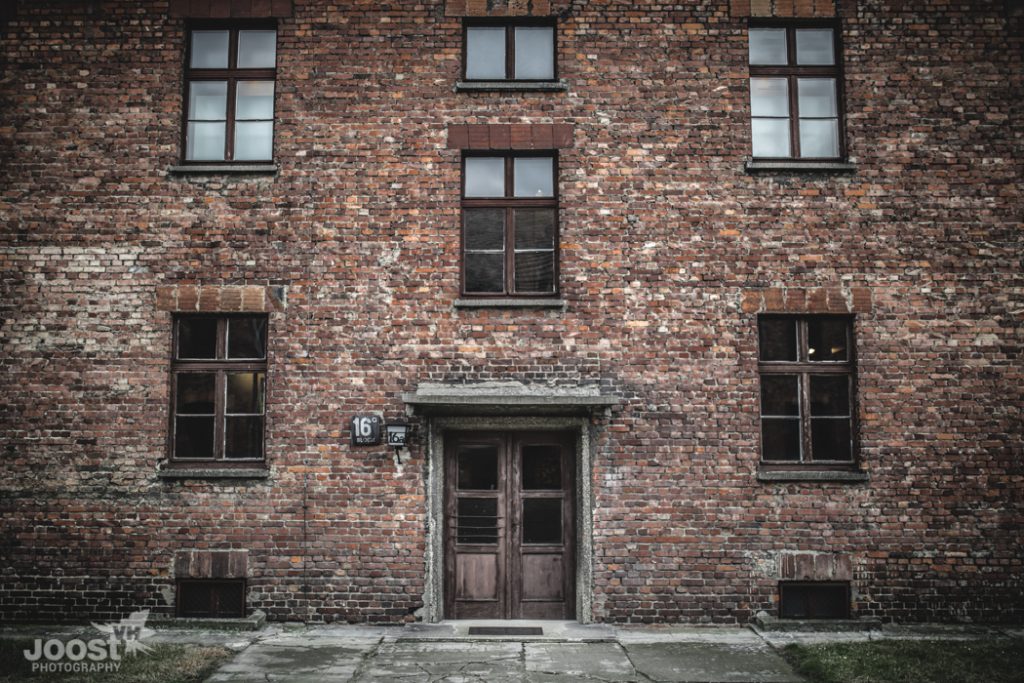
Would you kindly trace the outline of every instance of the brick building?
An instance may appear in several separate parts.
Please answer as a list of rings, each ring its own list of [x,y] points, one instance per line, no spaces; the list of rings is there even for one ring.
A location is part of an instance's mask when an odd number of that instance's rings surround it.
[[[227,615],[260,609],[276,620],[394,622],[462,617],[745,623],[756,613],[917,620],[1021,620],[1024,567],[1022,177],[1022,7],[1018,1],[718,0],[673,3],[600,0],[350,0],[21,0],[2,14],[0,393],[0,614],[5,619],[98,619],[144,607],[170,615]],[[387,427],[410,425],[405,448],[387,444]]]

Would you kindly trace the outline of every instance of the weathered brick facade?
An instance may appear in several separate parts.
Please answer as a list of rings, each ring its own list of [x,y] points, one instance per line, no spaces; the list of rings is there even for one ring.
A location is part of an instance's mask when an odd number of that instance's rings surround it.
[[[518,381],[531,386],[593,386],[619,403],[592,416],[593,620],[745,623],[759,610],[775,613],[780,578],[852,579],[855,615],[897,620],[1020,620],[1024,615],[1024,407],[1022,231],[1022,9],[1014,2],[742,0],[677,3],[549,0],[380,2],[51,0],[19,3],[0,20],[3,77],[0,83],[0,397],[0,617],[10,620],[106,618],[141,606],[172,613],[176,573],[248,577],[248,604],[279,620],[404,622],[423,615],[427,556],[427,429],[419,414],[410,456],[399,462],[388,447],[350,447],[347,421],[358,412],[405,418],[403,395],[428,382]],[[759,481],[758,313],[851,312],[855,317],[860,466],[868,481]],[[170,479],[159,476],[167,456],[171,318],[178,311],[260,311],[270,320],[265,479]],[[459,308],[460,150],[558,148],[561,307]],[[844,41],[847,172],[751,171],[747,43],[749,17],[839,17]],[[275,173],[170,173],[181,158],[182,79],[189,18],[278,17]],[[558,16],[559,92],[464,92],[454,89],[461,73],[463,16]]]

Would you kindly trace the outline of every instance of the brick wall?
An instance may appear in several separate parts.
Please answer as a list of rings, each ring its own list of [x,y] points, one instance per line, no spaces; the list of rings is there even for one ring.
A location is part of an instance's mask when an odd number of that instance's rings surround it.
[[[406,414],[400,395],[426,381],[520,380],[542,384],[599,383],[623,403],[595,424],[594,618],[609,621],[746,622],[757,610],[773,611],[787,552],[839,557],[854,582],[855,613],[899,620],[1019,620],[1024,614],[1021,534],[1024,278],[1021,271],[1021,19],[1001,3],[716,1],[639,7],[634,2],[265,2],[279,11],[276,175],[171,175],[179,157],[185,17],[180,3],[55,1],[20,4],[0,33],[6,72],[0,83],[0,320],[0,397],[0,614],[4,618],[106,618],[141,605],[170,613],[176,552],[248,550],[249,604],[278,619],[402,622],[414,619],[423,602],[425,554],[425,443],[399,464],[387,449],[348,447],[347,422],[354,413]],[[560,153],[561,290],[567,309],[458,309],[459,148],[451,139],[474,126],[501,134],[525,123],[572,133]],[[758,482],[757,313],[850,310],[856,315],[861,462],[871,478],[865,484]],[[264,310],[271,320],[266,441],[271,474],[266,480],[162,480],[156,475],[166,454],[171,311]],[[839,14],[844,32],[848,145],[855,172],[843,174],[749,173],[746,17],[817,15]],[[459,93],[462,15],[559,14],[559,72],[567,92]]]

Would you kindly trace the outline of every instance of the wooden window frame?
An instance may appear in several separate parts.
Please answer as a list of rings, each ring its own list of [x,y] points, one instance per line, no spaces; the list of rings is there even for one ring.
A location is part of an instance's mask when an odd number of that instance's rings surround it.
[[[854,316],[837,314],[764,314],[758,316],[758,368],[759,380],[758,403],[759,459],[761,470],[785,471],[804,470],[831,470],[848,471],[857,467],[859,459],[858,423],[857,416],[857,378]],[[823,375],[841,375],[849,378],[849,420],[851,439],[851,457],[846,460],[816,460],[812,458],[812,437],[810,377]],[[800,432],[800,459],[795,461],[765,459],[764,454],[763,420],[760,390],[760,378],[769,375],[798,375],[798,390],[797,394]],[[808,321],[813,320],[825,319],[840,320],[846,323],[848,356],[847,361],[808,361]],[[760,346],[760,331],[762,320],[784,319],[796,322],[798,352],[796,361],[766,361],[761,359]]]
[[[227,324],[230,319],[261,318],[267,321],[265,345],[269,348],[269,315],[256,313],[223,314],[186,313],[174,315],[172,319],[172,332],[169,421],[167,451],[169,455],[168,464],[172,467],[223,469],[245,469],[266,463],[266,430],[267,426],[266,393],[264,395],[263,418],[260,442],[261,455],[257,458],[224,458],[226,414],[226,375],[230,372],[263,372],[266,383],[269,349],[265,347],[263,359],[227,360]],[[184,373],[215,374],[214,399],[214,441],[213,458],[197,458],[179,457],[175,451],[175,443],[177,408],[177,375]],[[194,318],[217,319],[216,359],[177,359],[179,321]]]
[[[841,25],[838,20],[782,20],[750,20],[748,29],[785,29],[787,44],[787,65],[758,65],[748,64],[750,79],[766,77],[785,78],[787,83],[789,102],[790,156],[776,157],[752,156],[756,161],[816,161],[829,162],[842,161],[847,158],[846,140],[844,75]],[[800,157],[798,78],[834,78],[836,86],[836,112],[838,128],[838,154],[834,157]],[[796,29],[832,29],[833,35],[834,64],[830,66],[799,66],[796,62]],[[751,152],[753,152],[753,134],[751,130]],[[755,118],[751,112],[750,121]]]
[[[559,297],[560,261],[560,223],[559,219],[558,156],[557,150],[519,151],[502,151],[464,152],[461,161],[461,176],[460,193],[461,199],[460,252],[460,295],[466,298],[482,299],[491,298],[526,298],[530,299],[549,298],[554,299]],[[515,229],[514,210],[525,208],[548,208],[554,211],[553,244],[553,291],[548,293],[527,292],[521,293],[515,291]],[[466,225],[465,210],[479,208],[503,209],[505,213],[504,256],[504,279],[502,292],[467,292],[465,252],[466,246]],[[466,198],[466,159],[474,157],[504,158],[504,197]],[[515,158],[552,158],[552,196],[543,198],[514,197],[514,162]]]
[[[554,18],[536,18],[500,19],[475,18],[464,20],[462,30],[462,81],[473,83],[494,82],[546,83],[557,82],[559,78],[558,59],[558,36],[557,23]],[[548,79],[528,79],[515,77],[515,29],[522,27],[547,27],[552,29],[552,77]],[[505,28],[505,77],[500,79],[493,78],[483,79],[468,78],[468,32],[470,28],[499,28]]]
[[[186,31],[186,38],[182,100],[181,161],[183,165],[228,165],[273,163],[274,145],[276,138],[276,106],[277,98],[276,39],[275,35],[275,68],[237,68],[239,30],[274,30],[276,35],[278,28],[277,21],[251,20],[224,22],[189,22]],[[236,92],[238,81],[272,81],[274,85],[274,116],[272,120],[271,159],[246,159],[239,161],[234,160],[235,107]],[[200,160],[188,158],[187,137],[190,119],[189,102],[190,83],[203,81],[227,81],[225,120],[225,147],[223,160]],[[229,31],[229,60],[227,69],[191,68],[193,31],[216,30]]]

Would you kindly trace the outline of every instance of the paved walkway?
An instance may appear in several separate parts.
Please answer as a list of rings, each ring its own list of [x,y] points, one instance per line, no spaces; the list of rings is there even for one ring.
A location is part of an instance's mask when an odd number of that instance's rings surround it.
[[[800,679],[776,651],[791,642],[857,641],[887,639],[987,639],[996,636],[1024,637],[1024,629],[934,625],[885,626],[877,630],[833,633],[786,631],[759,632],[749,628],[729,627],[579,625],[566,622],[534,622],[543,628],[544,636],[468,636],[468,627],[488,622],[455,622],[433,625],[415,624],[404,627],[378,627],[335,625],[270,624],[256,632],[236,632],[156,628],[146,643],[199,643],[226,647],[237,653],[207,680],[211,683],[225,683],[265,681],[269,683],[491,683],[518,682],[663,683],[800,683]],[[54,637],[67,639],[91,632],[89,626],[8,626],[0,627],[0,638]]]
[[[556,683],[567,682],[620,683],[657,681],[798,683],[802,681],[764,639],[749,629],[621,629],[554,622],[536,622],[544,627],[544,637],[468,636],[466,621],[455,625],[417,626],[401,629],[377,629],[350,627],[310,627],[297,630],[288,629],[254,642],[207,680],[211,683],[238,683],[244,681],[350,683]]]

